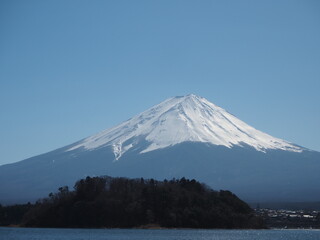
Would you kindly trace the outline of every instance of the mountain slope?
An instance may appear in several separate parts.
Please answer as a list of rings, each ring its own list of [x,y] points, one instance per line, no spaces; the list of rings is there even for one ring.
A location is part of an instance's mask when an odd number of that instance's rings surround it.
[[[159,104],[121,124],[75,143],[48,153],[33,157],[17,163],[0,166],[0,203],[31,201],[42,197],[64,185],[72,186],[75,181],[86,176],[98,176],[102,175],[117,176],[155,178],[161,180],[165,178],[181,177],[194,178],[204,182],[216,189],[227,189],[233,191],[245,200],[254,201],[311,201],[320,199],[320,190],[318,186],[320,165],[320,153],[300,147],[257,130],[238,119],[223,109],[198,96],[188,95],[189,96],[171,98]]]
[[[122,154],[139,144],[140,141],[147,141],[148,145],[140,152],[143,153],[163,148],[184,142],[202,142],[225,146],[229,148],[235,145],[241,146],[245,144],[253,147],[259,151],[264,151],[267,149],[279,149],[297,152],[301,152],[303,149],[280,139],[275,138],[267,134],[257,130],[238,119],[223,109],[198,96],[192,94],[182,97],[177,97],[171,98],[161,103],[117,126],[85,139],[69,149],[69,151],[81,148],[90,150],[105,146],[112,146],[116,159],[120,158]]]

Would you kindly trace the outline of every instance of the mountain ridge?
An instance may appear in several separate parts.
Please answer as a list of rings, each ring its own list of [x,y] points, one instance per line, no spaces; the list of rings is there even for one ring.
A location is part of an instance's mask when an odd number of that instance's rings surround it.
[[[78,180],[87,176],[99,176],[106,175],[114,177],[147,178],[152,178],[160,180],[185,177],[198,180],[207,184],[215,189],[225,189],[236,193],[240,198],[250,202],[281,201],[319,201],[320,193],[318,183],[320,179],[320,153],[297,146],[281,139],[275,138],[248,125],[223,109],[202,98],[192,95],[183,97],[171,98],[116,126],[74,143],[47,153],[32,157],[16,163],[0,166],[0,203],[12,203],[32,201],[42,197],[62,186],[66,185],[70,187]],[[214,138],[206,129],[205,125],[222,138]],[[181,113],[186,112],[187,117]]]
[[[84,139],[66,151],[71,151],[81,147],[88,150],[112,145],[116,161],[119,160],[124,153],[139,143],[142,137],[151,144],[140,152],[144,153],[174,145],[183,142],[202,142],[225,146],[229,148],[235,145],[247,144],[254,147],[257,151],[264,151],[267,149],[279,149],[300,152],[306,149],[290,143],[281,139],[273,137],[250,126],[239,119],[222,108],[210,102],[204,98],[191,94],[184,96],[172,97],[153,107],[116,126]],[[128,140],[130,143],[125,144]]]

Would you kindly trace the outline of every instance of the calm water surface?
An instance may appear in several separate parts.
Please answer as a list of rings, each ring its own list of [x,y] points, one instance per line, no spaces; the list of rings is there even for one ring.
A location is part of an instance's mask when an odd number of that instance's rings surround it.
[[[257,239],[262,240],[320,240],[320,230],[159,230],[113,229],[47,229],[25,228],[0,228],[0,240],[130,240],[209,240],[253,240]]]

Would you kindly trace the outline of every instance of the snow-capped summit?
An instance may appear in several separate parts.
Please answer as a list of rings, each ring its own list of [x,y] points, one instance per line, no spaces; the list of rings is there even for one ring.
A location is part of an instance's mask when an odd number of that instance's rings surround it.
[[[77,180],[90,176],[108,175],[113,177],[152,178],[161,180],[184,177],[201,181],[216,189],[226,189],[235,192],[239,197],[252,202],[270,201],[274,202],[289,201],[301,202],[306,201],[319,201],[320,197],[319,185],[320,177],[320,153],[300,147],[257,130],[204,98],[192,95],[170,98],[138,115],[112,128],[77,142],[49,152],[12,164],[0,166],[0,203],[12,204],[33,201],[43,197],[63,186],[73,187]]]
[[[147,143],[140,153],[144,153],[174,145],[184,142],[201,142],[224,146],[230,148],[234,146],[250,146],[259,151],[265,152],[268,149],[277,149],[295,152],[301,152],[303,149],[284,140],[273,137],[254,128],[245,123],[223,109],[210,102],[206,99],[192,94],[185,96],[181,96],[170,98],[121,124],[92,136],[85,139],[68,149],[67,151],[83,148],[89,150],[97,149],[101,147],[112,146],[116,161],[127,151],[139,145],[142,141]]]

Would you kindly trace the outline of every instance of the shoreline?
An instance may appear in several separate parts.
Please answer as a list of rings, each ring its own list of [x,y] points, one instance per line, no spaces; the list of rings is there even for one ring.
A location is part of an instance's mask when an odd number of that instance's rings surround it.
[[[3,228],[32,229],[74,229],[95,230],[93,229],[100,230],[104,230],[102,229],[109,230],[225,230],[236,231],[234,230],[241,231],[251,231],[272,230],[310,230],[320,231],[320,227],[318,228],[263,228],[259,229],[249,228],[234,228],[230,229],[226,228],[172,228],[162,227],[158,225],[154,224],[149,224],[151,225],[145,225],[137,227],[127,228],[67,228],[47,227],[26,227],[17,225],[1,226],[0,225],[0,229]]]

